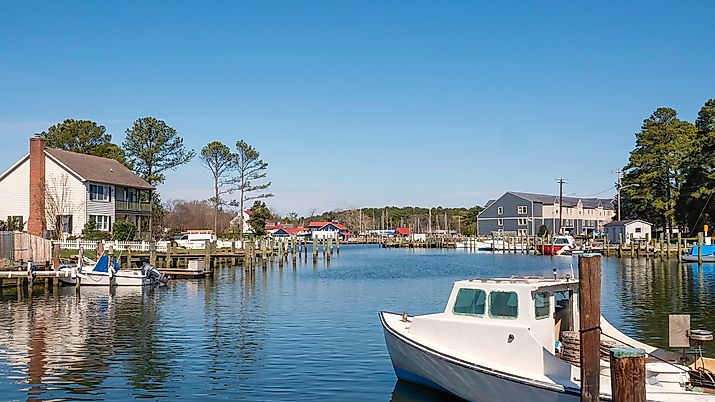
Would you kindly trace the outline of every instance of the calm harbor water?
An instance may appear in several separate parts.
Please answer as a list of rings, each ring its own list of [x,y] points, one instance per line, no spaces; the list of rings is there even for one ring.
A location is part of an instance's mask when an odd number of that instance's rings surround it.
[[[420,314],[438,311],[444,307],[453,281],[470,277],[551,274],[552,267],[568,273],[570,264],[576,269],[576,258],[473,253],[451,250],[380,249],[376,246],[344,246],[328,265],[322,259],[314,266],[312,261],[255,271],[255,275],[245,275],[241,269],[221,268],[213,279],[178,281],[154,290],[83,288],[78,297],[73,288],[61,288],[58,294],[36,288],[32,296],[18,295],[14,289],[3,289],[0,299],[0,400],[125,400],[139,398],[202,400],[296,401],[300,400],[433,401],[446,399],[444,395],[396,381],[384,343],[377,313],[380,309]],[[691,313],[694,327],[715,329],[715,316],[708,315],[715,302],[715,266],[678,265],[674,262],[603,258],[603,313],[612,323],[637,339],[666,346],[668,313]]]

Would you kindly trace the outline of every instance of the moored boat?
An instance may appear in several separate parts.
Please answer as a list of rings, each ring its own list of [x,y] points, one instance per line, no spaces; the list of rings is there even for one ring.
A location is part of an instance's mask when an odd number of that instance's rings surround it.
[[[701,257],[703,262],[715,262],[715,245],[702,245]],[[699,262],[698,252],[699,254],[699,247],[697,244],[692,246],[688,253],[682,255],[682,260],[689,262]]]
[[[105,255],[95,262],[88,259],[89,264],[85,265],[83,264],[77,269],[75,277],[61,277],[60,280],[67,284],[75,285],[78,278],[82,286],[148,286],[166,283],[168,279],[151,265],[146,264],[140,269],[136,269],[122,270],[118,262],[115,259],[110,262],[109,257]],[[73,267],[65,266],[59,269],[72,269]]]
[[[567,254],[572,251],[576,249],[575,244],[573,237],[564,235],[557,235],[550,241],[537,245],[537,251],[544,255],[558,255]]]
[[[473,401],[580,401],[580,371],[568,357],[574,355],[564,345],[578,336],[578,280],[524,277],[499,279],[476,279],[455,282],[445,310],[440,313],[416,316],[385,312],[379,312],[386,344],[396,375],[402,380],[417,383]],[[601,317],[602,343],[607,342],[608,347],[625,346],[643,349],[648,355],[659,359],[646,361],[646,392],[648,401],[715,401],[715,396],[689,386],[691,368],[677,361],[677,355],[639,342],[620,332]],[[601,399],[610,400],[610,373],[608,360],[601,360]]]

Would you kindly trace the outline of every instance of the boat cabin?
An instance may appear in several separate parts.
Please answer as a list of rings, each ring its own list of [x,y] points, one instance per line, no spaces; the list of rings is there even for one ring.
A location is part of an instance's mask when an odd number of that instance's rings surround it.
[[[570,278],[559,279],[539,277],[516,277],[499,279],[473,279],[455,282],[452,292],[444,312],[445,317],[464,320],[477,320],[481,323],[506,327],[523,326],[551,353],[555,353],[556,343],[563,331],[573,331],[578,329],[578,314],[576,302],[578,292],[578,281]]]

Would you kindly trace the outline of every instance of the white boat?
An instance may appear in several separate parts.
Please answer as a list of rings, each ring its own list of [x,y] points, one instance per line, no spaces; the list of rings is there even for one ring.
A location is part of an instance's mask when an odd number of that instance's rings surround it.
[[[498,239],[494,240],[488,240],[484,242],[488,245],[488,250],[501,251],[509,251],[514,250],[521,251],[526,249],[526,245],[522,243],[511,243],[507,241]]]
[[[110,265],[109,258],[105,255],[95,262],[88,260],[89,264],[80,266],[77,270],[75,277],[61,277],[60,280],[67,284],[75,285],[78,278],[81,286],[148,286],[166,283],[167,279],[164,275],[158,272],[153,266],[146,264],[140,269],[121,270],[119,264],[115,259]],[[73,267],[66,266],[59,269],[73,269]]]
[[[455,282],[445,310],[440,313],[416,316],[384,312],[380,313],[387,348],[397,377],[402,380],[416,383],[446,392],[471,401],[518,401],[541,402],[580,400],[580,369],[567,361],[570,352],[564,348],[565,333],[578,336],[578,281],[572,279],[536,278],[509,278],[505,279],[475,279]],[[648,359],[646,363],[646,391],[648,401],[715,401],[715,395],[687,389],[692,367]],[[640,348],[651,356],[672,359],[672,354],[632,339],[620,332],[601,317],[601,341],[610,340],[610,347],[619,345]],[[602,399],[611,400],[609,361],[601,360],[600,394]]]
[[[473,240],[471,240],[464,242],[455,242],[455,248],[462,248],[471,249],[479,251],[488,251],[492,249],[492,245],[486,242]]]
[[[701,260],[703,262],[715,262],[715,245],[706,244],[702,246],[701,256],[698,258],[699,251],[699,247],[696,243],[695,245],[693,245],[688,253],[682,255],[682,260],[688,262],[697,262]]]

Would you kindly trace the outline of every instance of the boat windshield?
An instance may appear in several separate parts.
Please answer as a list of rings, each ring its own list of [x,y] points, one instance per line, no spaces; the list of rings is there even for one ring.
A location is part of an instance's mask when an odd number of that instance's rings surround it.
[[[562,238],[558,238],[554,240],[554,244],[559,245],[565,245],[569,244],[568,239]]]

